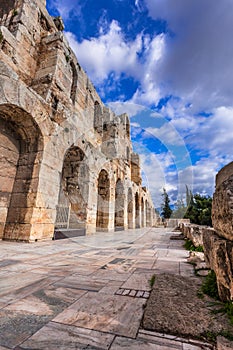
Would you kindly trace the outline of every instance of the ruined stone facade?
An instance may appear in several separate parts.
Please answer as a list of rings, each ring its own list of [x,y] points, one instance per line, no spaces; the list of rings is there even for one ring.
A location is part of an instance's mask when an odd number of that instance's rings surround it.
[[[103,104],[95,89],[78,62],[62,32],[63,24],[61,18],[53,18],[47,13],[45,0],[2,0],[0,7],[0,238],[11,240],[33,241],[52,238],[55,228],[85,229],[87,234],[93,233],[97,230],[112,231],[117,228],[131,228],[152,226],[154,209],[151,198],[146,188],[142,187],[141,180],[139,156],[133,152],[130,137],[130,127],[128,115],[124,114],[117,116]]]

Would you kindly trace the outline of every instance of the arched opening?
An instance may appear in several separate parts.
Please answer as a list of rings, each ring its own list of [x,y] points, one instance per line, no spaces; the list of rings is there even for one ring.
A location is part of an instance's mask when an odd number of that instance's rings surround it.
[[[145,199],[141,198],[141,227],[144,227],[145,225],[145,211],[144,204],[144,200]]]
[[[133,197],[132,190],[130,187],[128,190],[128,229],[133,228]]]
[[[63,165],[61,186],[59,198],[59,202],[57,208],[57,214],[55,228],[71,229],[79,229],[84,231],[86,222],[87,212],[87,204],[89,188],[88,186],[89,182],[89,174],[88,167],[85,161],[85,154],[79,147],[73,146],[67,152],[65,156]]]
[[[149,227],[151,226],[151,210],[148,202],[147,199],[145,203],[146,211],[146,226]]]
[[[126,116],[125,121],[126,134],[129,139],[130,136],[130,125],[128,116]]]
[[[128,146],[126,148],[126,159],[129,163],[130,159],[130,150]]]
[[[102,110],[100,105],[98,101],[95,101],[94,108],[94,128],[96,131],[101,133],[103,131],[103,127],[102,122],[103,124],[102,117]]]
[[[136,228],[140,228],[140,211],[139,196],[137,192],[136,191],[135,198],[135,226]]]
[[[115,230],[119,230],[124,229],[124,187],[122,181],[119,179],[117,180],[115,191]]]
[[[100,231],[104,229],[108,229],[109,219],[109,209],[110,189],[110,182],[108,174],[106,170],[101,170],[101,171],[98,178],[98,197],[97,208],[96,229]]]
[[[70,96],[73,103],[74,104],[75,104],[76,96],[77,87],[78,77],[77,70],[75,65],[73,61],[71,61],[70,66],[71,64],[72,76],[72,82]]]
[[[39,179],[40,159],[42,158],[43,144],[42,136],[39,128],[30,115],[20,108],[12,105],[1,105],[0,108],[0,214],[0,238],[11,240],[23,240],[27,241],[30,239],[31,225],[31,220],[36,198]]]

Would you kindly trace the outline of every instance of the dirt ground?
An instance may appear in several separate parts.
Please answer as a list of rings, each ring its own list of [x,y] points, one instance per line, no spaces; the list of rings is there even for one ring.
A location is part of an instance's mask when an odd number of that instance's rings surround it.
[[[186,337],[192,336],[194,338],[211,341],[215,341],[217,334],[227,333],[233,335],[233,327],[230,323],[226,315],[220,313],[214,314],[213,311],[219,308],[219,302],[207,296],[200,297],[198,292],[203,279],[199,277],[185,277],[166,273],[156,275],[154,285],[149,299],[146,306],[142,325],[144,329]]]

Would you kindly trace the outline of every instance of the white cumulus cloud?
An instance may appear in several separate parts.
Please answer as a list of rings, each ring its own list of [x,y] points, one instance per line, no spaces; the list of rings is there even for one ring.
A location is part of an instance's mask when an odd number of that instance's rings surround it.
[[[94,37],[90,39],[84,39],[80,44],[76,39],[73,33],[69,32],[66,33],[67,38],[72,48],[76,54],[81,64],[88,72],[92,80],[96,83],[100,83],[107,79],[110,73],[114,72],[116,76],[120,76],[123,73],[135,77],[141,69],[137,54],[142,50],[142,35],[138,34],[135,40],[131,41],[126,41],[119,25],[117,21],[113,20],[109,25],[108,33],[103,33],[100,27],[100,33],[98,37]]]

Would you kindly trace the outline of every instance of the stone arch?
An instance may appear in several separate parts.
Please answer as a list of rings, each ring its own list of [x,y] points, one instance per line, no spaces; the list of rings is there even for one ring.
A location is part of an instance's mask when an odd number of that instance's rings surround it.
[[[99,174],[98,181],[98,190],[97,209],[96,226],[97,230],[106,230],[108,229],[109,221],[109,210],[110,190],[110,183],[109,176],[106,170],[102,169]]]
[[[57,228],[84,229],[86,225],[87,211],[87,206],[89,190],[89,175],[88,166],[86,162],[86,157],[84,151],[80,148],[76,146],[71,146],[67,151],[64,158],[62,173],[61,185],[57,210],[56,222],[55,227]]]
[[[125,123],[126,134],[129,139],[130,136],[130,127],[129,118],[126,114]]]
[[[40,163],[42,158],[43,146],[43,139],[40,128],[33,119],[31,115],[21,108],[17,106],[9,104],[4,104],[0,106],[0,213],[0,238],[11,240],[23,240],[27,241],[30,239],[31,227],[31,221],[36,201],[39,179]]]
[[[147,200],[146,199],[145,205],[146,221],[146,226],[149,227],[151,226],[151,209]]]
[[[140,209],[139,196],[138,192],[136,192],[135,197],[135,226],[136,228],[140,228]]]
[[[144,200],[142,196],[141,201],[141,227],[144,227],[145,225],[145,215]]]
[[[116,183],[115,192],[115,230],[122,229],[124,229],[124,199],[125,201],[124,194],[124,187],[123,183],[119,178]]]
[[[134,210],[133,205],[133,195],[132,190],[130,187],[128,190],[128,229],[133,228],[133,208]]]
[[[103,129],[103,127],[102,122],[103,124],[102,117],[102,110],[100,105],[98,101],[95,101],[94,106],[94,128],[96,131],[101,133]]]
[[[70,66],[71,66],[72,74],[72,82],[70,94],[70,97],[73,103],[74,104],[75,104],[77,88],[78,76],[77,69],[73,61],[71,61]]]
[[[130,150],[128,146],[126,148],[126,159],[129,163],[130,159]]]

